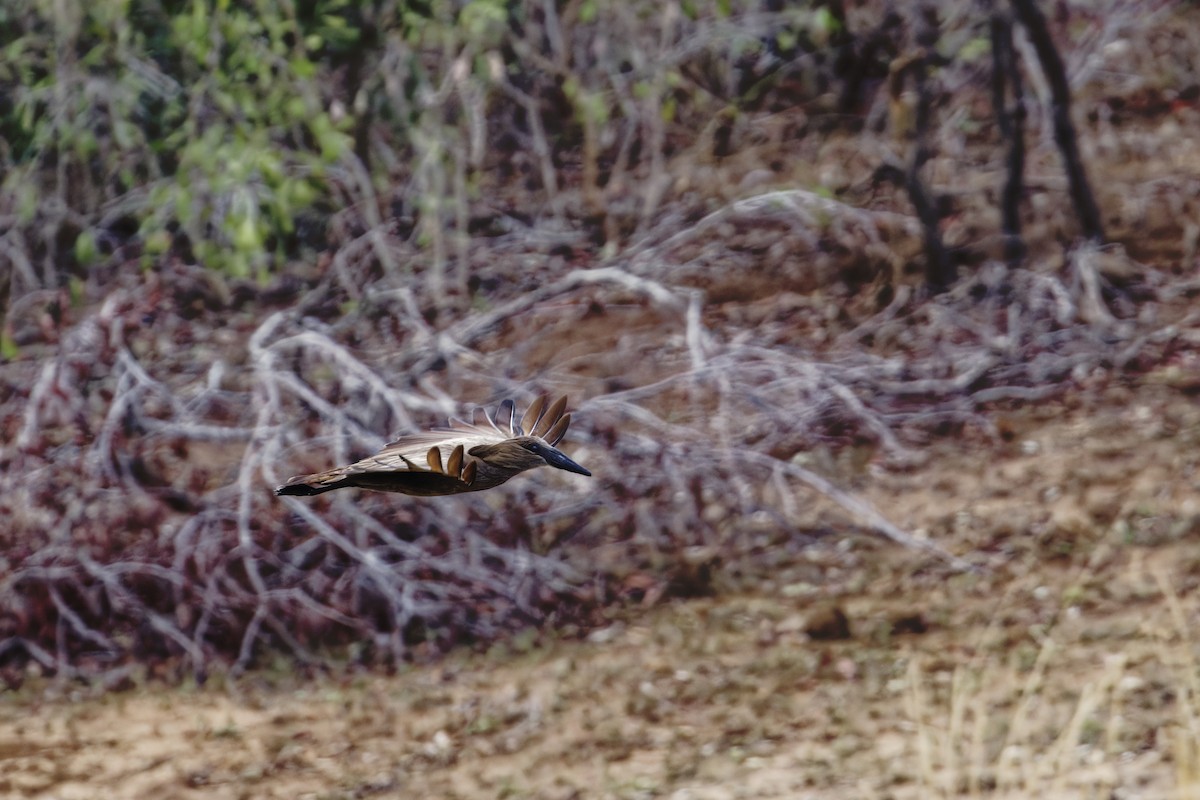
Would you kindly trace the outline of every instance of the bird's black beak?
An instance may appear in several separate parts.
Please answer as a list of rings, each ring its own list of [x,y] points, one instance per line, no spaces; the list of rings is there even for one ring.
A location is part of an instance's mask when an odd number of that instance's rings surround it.
[[[540,453],[548,465],[570,472],[590,477],[593,474],[588,470],[572,460],[560,451],[553,447],[543,446]]]

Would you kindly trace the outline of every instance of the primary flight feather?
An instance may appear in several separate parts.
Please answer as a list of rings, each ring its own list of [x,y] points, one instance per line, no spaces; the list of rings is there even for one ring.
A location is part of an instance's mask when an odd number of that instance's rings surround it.
[[[569,426],[571,416],[565,412],[567,398],[562,396],[547,408],[545,396],[536,399],[517,423],[513,400],[503,400],[493,418],[485,414],[483,423],[451,419],[449,427],[408,435],[388,444],[375,455],[352,464],[313,474],[293,477],[274,491],[278,495],[314,495],[340,488],[354,487],[422,496],[446,495],[487,489],[499,485],[520,472],[540,466],[549,466],[587,476],[592,474],[556,448]]]

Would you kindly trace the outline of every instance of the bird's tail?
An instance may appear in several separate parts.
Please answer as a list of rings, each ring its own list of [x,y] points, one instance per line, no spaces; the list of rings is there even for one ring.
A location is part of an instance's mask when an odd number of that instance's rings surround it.
[[[293,496],[312,496],[346,486],[346,477],[344,469],[339,468],[325,472],[293,477],[275,489],[275,495],[280,496],[286,495]]]

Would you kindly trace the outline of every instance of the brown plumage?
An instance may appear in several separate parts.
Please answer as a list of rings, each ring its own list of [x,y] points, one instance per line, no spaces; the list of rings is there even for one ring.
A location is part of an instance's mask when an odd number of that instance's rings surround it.
[[[521,472],[539,466],[550,466],[588,476],[590,472],[573,461],[555,447],[565,434],[570,422],[570,414],[564,413],[567,401],[565,395],[546,408],[546,397],[540,397],[529,407],[519,424],[515,418],[513,400],[501,402],[494,419],[485,414],[483,423],[452,419],[449,427],[405,436],[388,444],[377,454],[352,464],[323,472],[291,478],[276,490],[277,495],[314,495],[340,488],[354,487],[422,496],[447,495],[493,488]]]

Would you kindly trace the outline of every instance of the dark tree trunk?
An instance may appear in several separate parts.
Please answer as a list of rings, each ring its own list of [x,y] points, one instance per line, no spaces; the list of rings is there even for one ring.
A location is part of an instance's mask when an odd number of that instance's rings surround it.
[[[1089,184],[1078,147],[1077,134],[1070,115],[1070,91],[1063,62],[1050,35],[1046,19],[1034,0],[1011,0],[1016,16],[1027,31],[1051,90],[1052,114],[1055,140],[1063,157],[1071,198],[1086,238],[1098,242],[1104,241],[1103,225],[1099,209]]]
[[[1025,256],[1026,248],[1021,236],[1020,203],[1023,191],[1023,174],[1025,159],[1024,124],[1026,116],[1022,78],[1017,63],[1013,46],[1011,20],[1007,14],[995,10],[992,16],[990,27],[993,61],[992,84],[993,104],[1002,138],[1009,146],[1007,172],[1001,198],[1002,226],[1004,242],[1004,257],[1010,267],[1017,267]],[[1011,105],[1007,98],[1011,86]]]
[[[913,149],[905,181],[907,190],[923,230],[923,240],[926,259],[926,283],[933,292],[939,293],[949,287],[955,275],[940,234],[940,215],[936,204],[920,179],[920,171],[932,154],[928,143],[932,100],[927,77],[928,68],[934,55],[938,32],[935,7],[925,7],[920,10],[917,34],[917,42],[921,50],[910,66],[917,97],[915,112]]]

